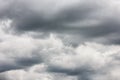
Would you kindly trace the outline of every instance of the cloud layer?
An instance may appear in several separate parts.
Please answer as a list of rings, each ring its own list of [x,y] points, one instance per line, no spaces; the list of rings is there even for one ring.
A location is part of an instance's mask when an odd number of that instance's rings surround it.
[[[25,0],[0,0],[0,80],[57,80],[114,80],[120,80],[120,63],[119,65],[120,59],[120,44],[119,46],[120,40],[119,35],[120,31],[119,16],[120,11],[119,9],[120,1],[116,0],[111,0],[107,1],[103,0],[99,1],[99,0],[59,0],[29,0],[23,1]]]
[[[75,36],[72,36],[72,35],[76,35],[76,37],[74,38],[80,37],[77,42],[83,42],[83,40],[79,39],[81,38],[85,40],[98,42],[102,43],[113,44],[120,44],[118,36],[120,32],[119,25],[120,27],[119,20],[120,18],[118,17],[120,12],[119,7],[120,1],[116,0],[112,0],[108,1],[104,0],[98,1],[100,0],[88,0],[90,1],[84,0],[76,0],[72,1],[66,0],[67,1],[61,0],[45,0],[47,1],[42,0],[38,1],[39,0],[25,0],[27,1],[19,0],[0,0],[1,3],[0,14],[1,19],[10,19],[13,21],[12,26],[16,33],[22,33],[28,31],[35,31],[47,33],[54,32],[58,34],[64,33],[62,34],[67,34],[71,35],[71,38],[71,39]],[[76,40],[74,41],[75,40],[71,41],[77,45]],[[113,36],[114,34],[114,38]]]
[[[59,38],[53,34],[49,35],[51,36],[47,38],[36,38],[32,37],[29,33],[25,33],[22,35],[16,35],[11,33],[6,30],[9,26],[11,22],[10,20],[1,22],[1,26],[0,30],[1,30],[0,34],[1,36],[0,41],[1,39],[0,46],[0,79],[3,80],[34,80],[32,79],[40,80],[38,79],[47,80],[57,80],[55,79],[64,80],[113,80],[118,80],[120,79],[119,74],[119,61],[120,56],[119,54],[120,50],[120,46],[114,45],[106,45],[95,43],[86,42],[76,47],[65,45],[65,43]],[[5,30],[4,28],[6,25],[6,29]]]

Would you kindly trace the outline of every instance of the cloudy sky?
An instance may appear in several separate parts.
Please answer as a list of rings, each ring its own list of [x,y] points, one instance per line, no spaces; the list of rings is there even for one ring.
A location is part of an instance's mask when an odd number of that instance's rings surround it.
[[[120,16],[119,18],[120,10],[120,0],[0,0],[0,80],[120,80],[120,35],[119,37],[120,31]]]

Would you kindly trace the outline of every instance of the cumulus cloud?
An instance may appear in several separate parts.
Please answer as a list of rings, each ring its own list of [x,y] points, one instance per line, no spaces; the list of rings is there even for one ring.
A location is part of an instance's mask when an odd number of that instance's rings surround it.
[[[119,16],[118,18],[120,12],[119,7],[120,1],[116,0],[111,0],[107,1],[103,0],[99,1],[100,0],[72,0],[74,1],[66,0],[25,0],[27,1],[21,0],[0,0],[0,80],[57,80],[114,80],[120,80],[119,70],[120,64],[119,65],[120,59],[120,44],[119,46],[120,40],[119,35],[120,31]]]
[[[31,50],[34,50],[34,48],[26,50],[28,49],[26,48],[20,49],[20,51],[18,51],[15,49],[12,50],[7,53],[2,53],[4,52],[0,51],[2,55],[5,55],[0,57],[4,58],[5,56],[5,61],[8,62],[7,60],[11,61],[11,63],[4,63],[0,65],[6,65],[10,68],[9,70],[4,66],[0,66],[0,69],[5,68],[6,68],[5,72],[1,73],[1,75],[5,75],[0,78],[4,78],[7,80],[26,80],[39,79],[55,80],[58,78],[62,79],[63,80],[86,80],[86,79],[90,80],[94,80],[98,79],[103,80],[109,79],[109,76],[111,76],[110,80],[119,79],[119,72],[117,72],[119,69],[119,46],[109,46],[93,43],[88,43],[81,45],[76,48],[68,46],[65,46],[61,40],[57,38],[52,37],[52,38],[44,40],[40,39],[38,41],[36,40],[32,42],[31,43],[37,46],[33,54]],[[33,63],[36,58],[40,59],[39,62],[35,63]],[[23,60],[23,64],[20,64],[17,60],[21,61]],[[13,65],[17,65],[17,67],[12,68],[8,66],[15,66]],[[24,60],[30,57],[32,57],[32,59],[30,60]],[[50,42],[53,41],[58,44],[57,45],[53,43]],[[22,67],[26,65],[22,65],[25,63],[26,63],[27,67]],[[29,52],[24,53],[24,49]],[[29,44],[24,43],[24,45],[28,45]],[[8,48],[12,49],[12,44],[11,47]],[[0,60],[1,63],[4,61]],[[13,54],[9,55],[7,55],[11,53]],[[33,65],[28,65],[30,63]],[[6,51],[9,49],[5,49]],[[36,56],[37,54],[37,57],[33,57]],[[26,57],[25,58],[25,59],[22,58]],[[18,68],[18,70],[15,69]],[[16,53],[13,52],[15,51]],[[41,61],[42,58],[42,63]],[[22,50],[22,54],[21,52]]]
[[[51,36],[47,38],[36,38],[32,37],[29,33],[25,33],[21,35],[17,35],[10,33],[12,30],[8,32],[6,29],[8,28],[11,23],[11,21],[7,20],[9,21],[3,21],[0,26],[6,26],[7,28],[2,27],[0,28],[1,32],[0,33],[1,37],[0,48],[0,79],[3,80],[31,80],[35,79],[50,80],[57,80],[55,79],[65,80],[110,80],[108,79],[114,80],[114,79],[118,80],[120,79],[119,74],[119,67],[120,55],[119,56],[120,49],[119,51],[120,46],[118,45],[106,45],[95,43],[86,42],[83,44],[79,44],[79,46],[74,47],[69,45],[69,46],[64,43],[57,35],[53,34],[49,35]]]

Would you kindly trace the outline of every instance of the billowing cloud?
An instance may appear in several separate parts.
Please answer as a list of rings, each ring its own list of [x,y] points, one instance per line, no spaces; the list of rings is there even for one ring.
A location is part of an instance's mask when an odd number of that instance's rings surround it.
[[[31,35],[29,33],[25,33],[21,35],[16,35],[12,33],[9,33],[13,30],[11,29],[8,33],[7,29],[12,21],[7,20],[9,21],[3,21],[0,26],[6,26],[6,29],[3,27],[0,28],[1,32],[0,33],[1,36],[0,41],[1,39],[0,46],[0,79],[3,80],[30,80],[36,79],[51,80],[57,80],[55,79],[62,80],[90,80],[110,80],[108,79],[114,80],[114,79],[118,80],[120,79],[119,74],[119,67],[120,56],[119,54],[120,50],[120,46],[118,45],[106,45],[95,43],[86,42],[83,44],[79,44],[79,46],[74,47],[69,45],[65,45],[64,41],[61,40],[57,35],[53,34],[49,35],[51,36],[47,38],[35,38]]]
[[[103,0],[99,1],[99,0],[59,0],[25,0],[27,1],[21,0],[0,0],[0,80],[57,80],[114,80],[120,80],[120,73],[119,75],[120,69],[119,70],[120,64],[119,65],[120,60],[120,44],[119,46],[120,40],[119,36],[120,30],[119,15],[120,11],[119,9],[120,1],[116,0],[111,0],[107,1]]]

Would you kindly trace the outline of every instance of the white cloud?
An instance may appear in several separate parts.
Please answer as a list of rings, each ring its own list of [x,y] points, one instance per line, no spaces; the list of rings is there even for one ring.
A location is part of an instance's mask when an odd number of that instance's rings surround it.
[[[12,22],[16,24],[17,26],[17,21],[21,23],[24,22],[23,20],[27,21],[32,15],[32,20],[34,15],[39,15],[36,17],[40,17],[41,22],[45,20],[45,24],[50,21],[55,22],[51,20],[53,19],[52,18],[57,20],[60,21],[60,25],[64,20],[62,26],[72,27],[77,27],[76,29],[79,27],[89,27],[91,26],[92,28],[104,24],[105,21],[108,21],[108,24],[105,24],[105,27],[99,29],[103,30],[106,26],[106,30],[99,33],[97,34],[101,34],[103,32],[102,37],[97,38],[99,37],[93,39],[99,42],[106,41],[104,42],[109,41],[108,38],[111,39],[118,39],[118,37],[119,29],[117,33],[117,29],[120,27],[117,27],[113,28],[113,25],[111,29],[111,26],[109,22],[114,21],[117,26],[119,26],[120,1],[116,0],[111,0],[107,1],[103,0],[99,1],[99,0],[64,0],[29,0],[23,1],[25,0],[0,0],[0,40],[0,78],[1,80],[1,75],[5,75],[4,77],[8,78],[8,80],[57,80],[55,79],[62,80],[77,80],[87,77],[82,75],[89,75],[88,79],[93,80],[119,80],[120,78],[120,71],[119,67],[120,57],[119,52],[120,54],[120,46],[114,45],[107,45],[95,43],[88,42],[84,42],[84,44],[80,44],[76,47],[70,46],[65,45],[65,43],[62,39],[57,37],[57,35],[53,34],[50,35],[50,37],[42,39],[43,38],[33,38],[32,35],[37,35],[38,33],[34,31],[31,34],[30,31],[29,31],[20,35],[14,34],[13,33],[13,29],[14,25],[11,27]],[[105,34],[109,33],[109,27],[110,29],[110,33],[113,33],[111,37],[111,34],[107,35],[107,37],[103,37],[105,31],[106,32]],[[1,16],[2,17],[9,18],[14,19],[12,20],[2,20]],[[90,33],[94,35],[94,34],[98,32],[92,33],[90,32],[93,32],[88,30],[85,34]],[[71,21],[68,20],[68,17],[72,17],[73,20]],[[89,14],[84,14],[87,13],[87,10]],[[70,16],[66,14],[69,14],[70,11]],[[83,16],[83,19],[80,18]],[[31,14],[29,14],[30,10]],[[81,35],[83,38],[84,36]],[[98,29],[93,30],[94,31]],[[30,24],[25,24],[28,25]],[[51,28],[46,28],[49,29]],[[116,32],[113,31],[115,30]],[[77,39],[72,39],[75,40]],[[85,39],[80,39],[83,40]],[[28,13],[27,12],[28,9]]]
[[[77,80],[77,77],[73,76],[69,76],[62,74],[57,74],[49,73],[44,71],[40,72],[40,70],[41,70],[46,67],[44,67],[45,65],[44,64],[40,64],[38,65],[33,66],[28,70],[27,71],[20,69],[22,70],[13,70],[2,73],[0,75],[4,75],[6,78],[6,80],[57,80],[55,79],[62,80],[60,79],[65,80]]]
[[[93,76],[97,76],[95,79],[101,77],[101,79],[105,80],[108,79],[109,75],[110,75],[112,80],[117,79],[117,80],[120,79],[119,77],[118,66],[119,68],[118,62],[119,64],[119,58],[120,46],[112,45],[106,45],[94,43],[87,42],[84,44],[80,44],[80,45],[76,47],[68,46],[64,45],[64,43],[61,39],[54,35],[53,34],[48,38],[43,39],[39,38],[36,39],[32,37],[26,33],[22,35],[17,35],[8,33],[2,28],[0,28],[1,32],[0,33],[2,42],[1,40],[0,45],[0,69],[7,68],[3,70],[8,72],[4,72],[5,76],[9,79],[7,80],[33,80],[37,79],[48,80],[54,80],[57,76],[59,77],[60,73],[65,76],[61,76],[61,79],[64,80],[77,80],[78,76],[79,78],[80,71],[81,69],[91,71],[95,71],[95,73],[90,73],[92,74],[91,78],[94,80],[94,78]],[[31,62],[35,59],[34,58],[42,59],[42,63],[40,60],[38,63],[32,63],[33,64],[29,66],[24,68],[20,66],[25,66],[21,64],[18,63],[23,59],[27,59],[30,58],[33,60],[27,61],[29,63]],[[78,73],[74,79],[73,75],[72,77],[67,73],[72,72],[76,72],[74,71],[78,70]],[[22,69],[20,70],[13,70],[16,69],[15,67],[19,67],[19,65]],[[11,71],[8,69],[9,67],[9,65],[11,70],[12,69]],[[27,71],[23,70],[26,68],[27,68]],[[49,69],[51,69],[51,72],[49,72]],[[5,24],[8,24],[9,26],[9,22]],[[6,68],[5,66],[7,65],[8,67]],[[11,66],[15,66],[12,68],[11,67]],[[66,74],[68,74],[68,75],[64,75]]]
[[[11,71],[5,72],[6,77],[7,75],[8,80],[34,80],[32,79],[37,80],[41,79],[44,80],[53,80],[53,78],[50,74],[44,73],[40,74],[42,73],[30,72],[29,72],[22,70],[15,70]]]

